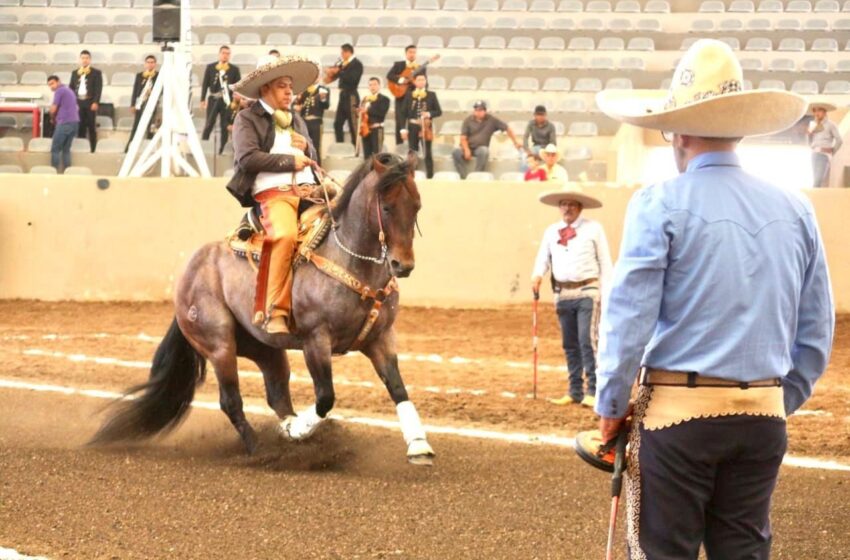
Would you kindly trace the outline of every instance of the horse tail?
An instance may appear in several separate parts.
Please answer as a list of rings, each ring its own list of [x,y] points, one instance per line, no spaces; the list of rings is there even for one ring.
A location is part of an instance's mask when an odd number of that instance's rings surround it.
[[[122,402],[119,407],[104,423],[89,443],[94,444],[143,439],[175,428],[186,415],[194,397],[195,387],[204,381],[206,370],[206,360],[191,346],[179,327],[175,318],[155,353],[148,382],[131,388],[126,392],[127,396],[139,394],[132,400]]]

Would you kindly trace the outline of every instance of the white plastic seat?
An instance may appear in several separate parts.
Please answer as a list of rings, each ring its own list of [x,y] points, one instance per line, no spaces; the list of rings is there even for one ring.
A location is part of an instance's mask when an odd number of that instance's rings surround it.
[[[584,68],[585,64],[583,58],[579,56],[566,56],[559,59],[558,64],[559,67],[565,70],[575,70]]]
[[[119,140],[112,138],[104,138],[106,139],[99,140],[96,146],[96,153],[109,154],[119,154],[124,153],[125,143]]]
[[[630,31],[634,28],[631,20],[623,18],[614,18],[608,22],[607,29],[614,32],[625,32]]]
[[[850,94],[850,81],[846,80],[830,80],[825,84],[823,89],[823,93],[827,95],[846,95]]]
[[[443,7],[443,11],[468,11],[469,7],[466,0],[445,0]]]
[[[710,19],[696,19],[691,22],[690,32],[701,33],[712,32],[715,28],[715,22]]]
[[[604,89],[633,89],[633,85],[632,81],[628,78],[617,77],[608,79],[605,84]]]
[[[204,38],[204,45],[225,45],[231,43],[230,37],[225,33],[217,32],[206,34]]]
[[[24,34],[23,41],[24,44],[49,44],[49,35],[43,31],[29,31]],[[19,43],[18,32],[11,32],[5,31],[0,33],[0,42],[5,43]]]
[[[419,48],[426,49],[444,49],[444,43],[443,38],[437,35],[422,35],[419,39],[417,44]]]
[[[524,181],[524,174],[520,172],[512,171],[510,172],[504,172],[499,175],[498,180],[501,181],[520,182]]]
[[[495,177],[492,173],[488,172],[480,172],[474,171],[469,173],[468,174],[466,180],[471,181],[475,181],[490,182],[495,181]]]
[[[819,31],[828,32],[830,28],[829,22],[825,19],[811,19],[804,22],[803,28],[807,31]]]
[[[325,45],[328,46],[338,47],[344,44],[350,44],[354,42],[353,38],[350,34],[344,33],[332,33],[327,36],[326,40]]]
[[[599,78],[589,77],[583,77],[576,80],[573,90],[574,92],[593,93],[597,93],[603,89],[601,81]]]
[[[568,50],[577,50],[586,51],[595,50],[595,44],[593,39],[589,37],[572,37],[568,44]]]
[[[778,31],[797,31],[802,30],[802,25],[800,19],[789,19],[781,19],[776,22],[775,29]]]
[[[252,68],[257,65],[258,57],[252,53],[244,52],[238,52],[233,54],[231,59],[233,64],[242,67],[248,67]]]
[[[81,166],[69,166],[64,171],[64,175],[87,176],[92,175],[92,171],[89,167]]]
[[[560,0],[558,6],[557,11],[562,12],[583,12],[584,8],[582,2],[579,0]]]
[[[451,171],[439,171],[434,174],[432,180],[437,181],[456,182],[461,180],[460,176],[457,172]]]
[[[704,0],[700,5],[698,11],[701,13],[725,13],[725,7],[724,3],[720,0]]]
[[[779,13],[783,12],[783,6],[781,0],[763,0],[759,3],[757,11],[761,13]]]
[[[850,31],[850,18],[844,18],[833,21],[833,31],[837,32],[840,31]]]
[[[654,42],[652,38],[644,37],[632,37],[628,42],[627,46],[627,50],[632,51],[642,51],[649,52],[655,50],[655,46]]]
[[[506,48],[506,42],[503,37],[497,36],[488,35],[481,38],[479,42],[479,48],[484,49],[499,49],[501,50]]]
[[[507,48],[509,49],[526,50],[534,50],[535,46],[535,42],[532,37],[522,36],[515,36],[511,38]]]
[[[0,152],[7,153],[11,153],[20,152],[24,151],[24,144],[22,139],[17,137],[4,137],[0,139]]]
[[[261,45],[262,43],[260,35],[258,33],[248,32],[244,32],[236,35],[234,39],[234,45]]]
[[[413,10],[439,10],[440,8],[438,0],[415,0]]]
[[[554,0],[533,0],[529,7],[529,12],[554,12],[556,7]]]
[[[604,51],[620,51],[625,50],[625,44],[624,40],[620,37],[604,37],[599,40],[595,50]]]
[[[796,64],[794,60],[789,58],[778,58],[770,61],[768,69],[773,72],[796,72]]]
[[[805,51],[805,42],[803,39],[792,37],[786,37],[781,40],[777,49],[778,51],[793,52],[801,52]]]
[[[386,8],[387,10],[408,11],[412,10],[413,8],[410,0],[387,0]]]
[[[501,66],[502,68],[511,69],[523,69],[528,68],[529,64],[529,59],[524,56],[507,56],[502,59]]]
[[[233,10],[240,10],[244,9],[244,5],[242,0],[219,0],[218,9]]]
[[[560,37],[542,37],[540,41],[537,46],[538,50],[564,50],[566,45],[564,39]]]
[[[795,80],[791,85],[790,91],[803,95],[817,95],[819,92],[819,87],[817,82],[813,80]]]
[[[756,18],[752,19],[747,19],[746,26],[749,31],[771,31],[773,28],[773,24],[769,19],[763,18]]]
[[[322,38],[320,34],[314,33],[301,33],[297,36],[294,44],[298,46],[311,46],[318,47],[322,46]]]
[[[802,69],[803,72],[813,72],[824,73],[829,71],[828,65],[825,60],[819,59],[810,59],[803,62]]]
[[[772,89],[785,90],[786,88],[784,82],[780,80],[770,79],[767,79],[759,81],[757,89]]]
[[[131,72],[115,72],[112,76],[110,81],[112,86],[119,86],[123,87],[128,86],[133,86],[135,79],[135,74]]]
[[[727,44],[731,49],[736,51],[740,50],[740,40],[736,37],[720,37],[717,39]]]
[[[478,12],[491,11],[499,11],[499,4],[498,0],[476,0],[472,10]]]
[[[27,149],[28,152],[35,153],[49,153],[51,149],[52,139],[50,138],[34,138],[29,141]]]
[[[519,12],[525,12],[528,10],[528,6],[525,0],[504,0],[504,3],[502,5],[501,11],[508,12],[514,11]]]
[[[6,173],[11,174],[18,174],[23,173],[23,169],[21,166],[13,164],[5,164],[0,166],[0,174]]]
[[[812,11],[812,7],[811,3],[807,0],[790,0],[785,8],[785,12],[792,13],[807,13]]]
[[[669,2],[666,0],[649,0],[644,7],[644,13],[671,13],[671,8]]]
[[[132,31],[117,31],[113,37],[113,44],[139,44],[139,38],[136,32]]]
[[[574,121],[570,125],[567,133],[568,136],[589,137],[598,136],[598,128],[595,122]]]
[[[586,104],[583,99],[572,97],[565,97],[558,105],[558,109],[560,112],[571,113],[585,113],[587,110]]]
[[[816,38],[813,42],[810,50],[814,52],[835,52],[839,50],[838,43],[836,39],[832,38]]]
[[[57,31],[54,37],[54,44],[70,44],[77,45],[81,44],[81,40],[79,34],[75,31]]]
[[[755,7],[754,3],[750,0],[733,0],[729,5],[728,12],[745,13],[751,13],[755,12]]]
[[[448,45],[448,49],[475,49],[475,40],[473,37],[464,35],[457,35],[450,38]]]
[[[139,20],[134,15],[130,14],[119,13],[114,16],[111,21],[111,25],[117,27],[138,27],[140,24]]]
[[[482,90],[501,91],[506,91],[508,88],[508,79],[500,76],[488,76],[483,79],[478,88]]]
[[[403,34],[392,34],[387,38],[386,47],[403,48],[410,44],[414,42],[413,38],[409,35]]]
[[[755,37],[748,39],[744,50],[749,51],[758,51],[765,52],[773,50],[773,46],[771,41],[769,38],[759,37]]]
[[[634,71],[644,71],[646,68],[646,62],[643,58],[637,57],[624,57],[619,61],[618,68],[619,70]]]
[[[48,60],[46,54],[42,52],[36,51],[28,51],[21,54],[21,64],[47,64]]]
[[[637,0],[619,0],[614,7],[614,11],[620,13],[640,13],[641,9],[640,4]]]
[[[612,11],[611,3],[606,0],[591,0],[586,3],[584,11],[590,13],[607,13]]]
[[[271,0],[246,0],[245,5],[245,9],[250,10],[268,10],[272,8],[272,4]]]
[[[605,24],[603,20],[599,18],[587,18],[580,21],[579,29],[586,31],[603,31],[605,28]]]
[[[610,71],[615,69],[615,63],[613,58],[609,57],[593,57],[590,61],[589,68],[594,70],[603,71]]]
[[[17,75],[14,71],[6,70],[0,70],[0,86],[12,85],[16,85],[18,80]]]
[[[570,18],[554,18],[549,21],[548,29],[553,30],[571,31],[575,29],[576,25],[574,20]]]
[[[290,34],[282,32],[274,32],[268,34],[266,41],[266,45],[275,46],[288,46],[292,45],[292,39]]]
[[[427,83],[431,89],[439,90],[443,90],[447,89],[447,83],[445,77],[438,75],[431,75],[427,77]]]
[[[732,18],[721,20],[717,30],[724,32],[732,32],[739,31],[743,30],[744,26],[743,20],[736,18]]]
[[[383,47],[383,41],[380,35],[376,34],[363,34],[357,37],[356,47]]]
[[[818,0],[814,7],[814,12],[821,13],[834,13],[839,12],[840,8],[838,0]]]
[[[514,79],[511,84],[510,89],[514,91],[540,91],[540,84],[538,79],[533,77],[523,77],[521,76]]]
[[[49,165],[35,165],[30,167],[29,174],[46,174],[55,175],[59,172],[55,168]]]
[[[31,86],[46,86],[47,82],[47,73],[43,71],[26,71],[21,74],[19,82],[20,85]]]
[[[474,90],[478,88],[478,83],[476,77],[465,75],[460,75],[452,78],[449,85],[449,89],[454,90]]]

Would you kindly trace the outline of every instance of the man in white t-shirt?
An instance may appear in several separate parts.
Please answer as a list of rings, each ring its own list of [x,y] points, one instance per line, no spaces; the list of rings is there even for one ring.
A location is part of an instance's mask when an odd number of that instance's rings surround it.
[[[543,276],[551,270],[557,312],[569,373],[569,388],[565,397],[551,401],[560,405],[576,403],[591,407],[595,405],[596,377],[596,355],[602,294],[609,284],[612,266],[608,244],[602,225],[581,215],[584,209],[601,208],[601,202],[574,187],[545,193],[540,196],[540,201],[559,208],[562,219],[546,229],[536,258],[532,275],[532,290],[538,295]]]
[[[263,326],[268,333],[286,333],[291,315],[292,261],[296,246],[301,186],[319,184],[312,167],[315,155],[303,118],[290,110],[294,96],[316,81],[319,72],[318,65],[308,58],[297,56],[275,57],[270,55],[261,59],[257,69],[235,85],[232,89],[244,97],[257,100],[250,108],[240,111],[234,123],[235,173],[227,188],[246,206],[260,205],[265,235],[258,275],[253,323]]]

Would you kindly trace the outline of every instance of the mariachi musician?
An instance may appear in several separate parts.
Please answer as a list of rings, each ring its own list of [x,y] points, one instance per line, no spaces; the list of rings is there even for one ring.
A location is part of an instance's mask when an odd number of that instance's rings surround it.
[[[335,142],[340,143],[344,142],[344,122],[348,122],[352,138],[352,144],[356,144],[357,128],[354,123],[360,101],[357,89],[363,73],[363,64],[355,57],[353,46],[347,43],[341,46],[340,58],[335,65],[327,69],[324,82],[328,84],[338,78],[340,90],[339,98],[334,123]]]
[[[414,88],[409,90],[402,103],[402,121],[405,127],[401,130],[402,138],[408,141],[409,148],[414,151],[419,151],[420,140],[423,144],[427,178],[432,178],[434,174],[432,152],[432,145],[434,133],[433,119],[438,118],[442,113],[440,105],[435,93],[427,89],[427,77],[423,74],[419,74],[414,79]]]
[[[241,73],[239,68],[229,62],[231,52],[229,46],[220,46],[218,62],[211,63],[206,67],[202,83],[201,100],[201,107],[206,110],[206,120],[202,136],[202,140],[208,140],[215,125],[215,121],[219,118],[221,139],[219,154],[222,153],[228,138],[228,129],[232,121],[231,105],[233,100],[229,86],[241,80]]]
[[[159,74],[156,68],[157,62],[155,55],[146,55],[144,63],[144,70],[136,74],[131,97],[131,111],[134,115],[134,120],[128,142],[125,148],[126,153],[137,129],[146,105]],[[153,135],[153,118],[152,118],[145,136],[147,139],[151,139]]]
[[[388,97],[380,93],[381,82],[379,77],[371,77],[368,83],[370,94],[364,97],[360,107],[360,134],[362,141],[364,158],[368,160],[371,156],[381,152],[384,140],[384,121],[389,110],[390,102]]]
[[[325,86],[320,84],[318,78],[316,82],[310,86],[296,98],[293,107],[294,111],[300,114],[305,120],[309,136],[312,142],[316,152],[316,162],[321,165],[321,149],[323,130],[323,118],[324,112],[330,107],[330,90]]]
[[[427,75],[427,65],[431,62],[436,61],[441,55],[435,55],[428,61],[421,65],[416,62],[417,48],[415,45],[408,45],[405,49],[405,59],[400,61],[395,62],[387,74],[388,87],[395,98],[396,133],[396,143],[397,145],[402,143],[401,131],[404,127],[401,117],[401,106],[404,98],[416,75],[420,74]]]

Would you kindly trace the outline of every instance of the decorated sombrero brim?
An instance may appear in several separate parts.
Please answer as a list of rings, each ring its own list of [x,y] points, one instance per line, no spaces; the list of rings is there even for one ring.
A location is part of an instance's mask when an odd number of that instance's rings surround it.
[[[593,431],[580,432],[576,435],[575,442],[575,451],[580,458],[595,468],[608,472],[614,472],[616,455],[616,447],[612,441],[608,445],[603,441],[599,430],[591,430]]]
[[[315,82],[319,74],[319,64],[308,57],[299,55],[289,55],[278,57],[270,57],[261,59],[258,67],[232,86],[232,90],[248,98],[257,99],[262,86],[281,77],[288,76],[293,80],[293,94],[298,95]]]
[[[544,192],[539,197],[539,201],[544,204],[554,206],[559,206],[560,202],[566,200],[573,200],[579,202],[584,209],[593,209],[602,207],[602,202],[592,196],[585,194],[579,187],[569,186],[562,189]]]
[[[597,94],[597,105],[602,112],[619,121],[646,128],[686,135],[714,138],[737,138],[770,134],[790,128],[806,113],[808,103],[803,96],[782,90],[743,90],[743,75],[740,63],[731,48],[722,41],[703,39],[695,42],[679,62],[668,90],[605,90]]]
[[[835,111],[838,107],[832,103],[825,101],[821,99],[814,99],[810,98],[809,101],[808,111],[812,111],[816,109],[822,109],[828,112]]]

